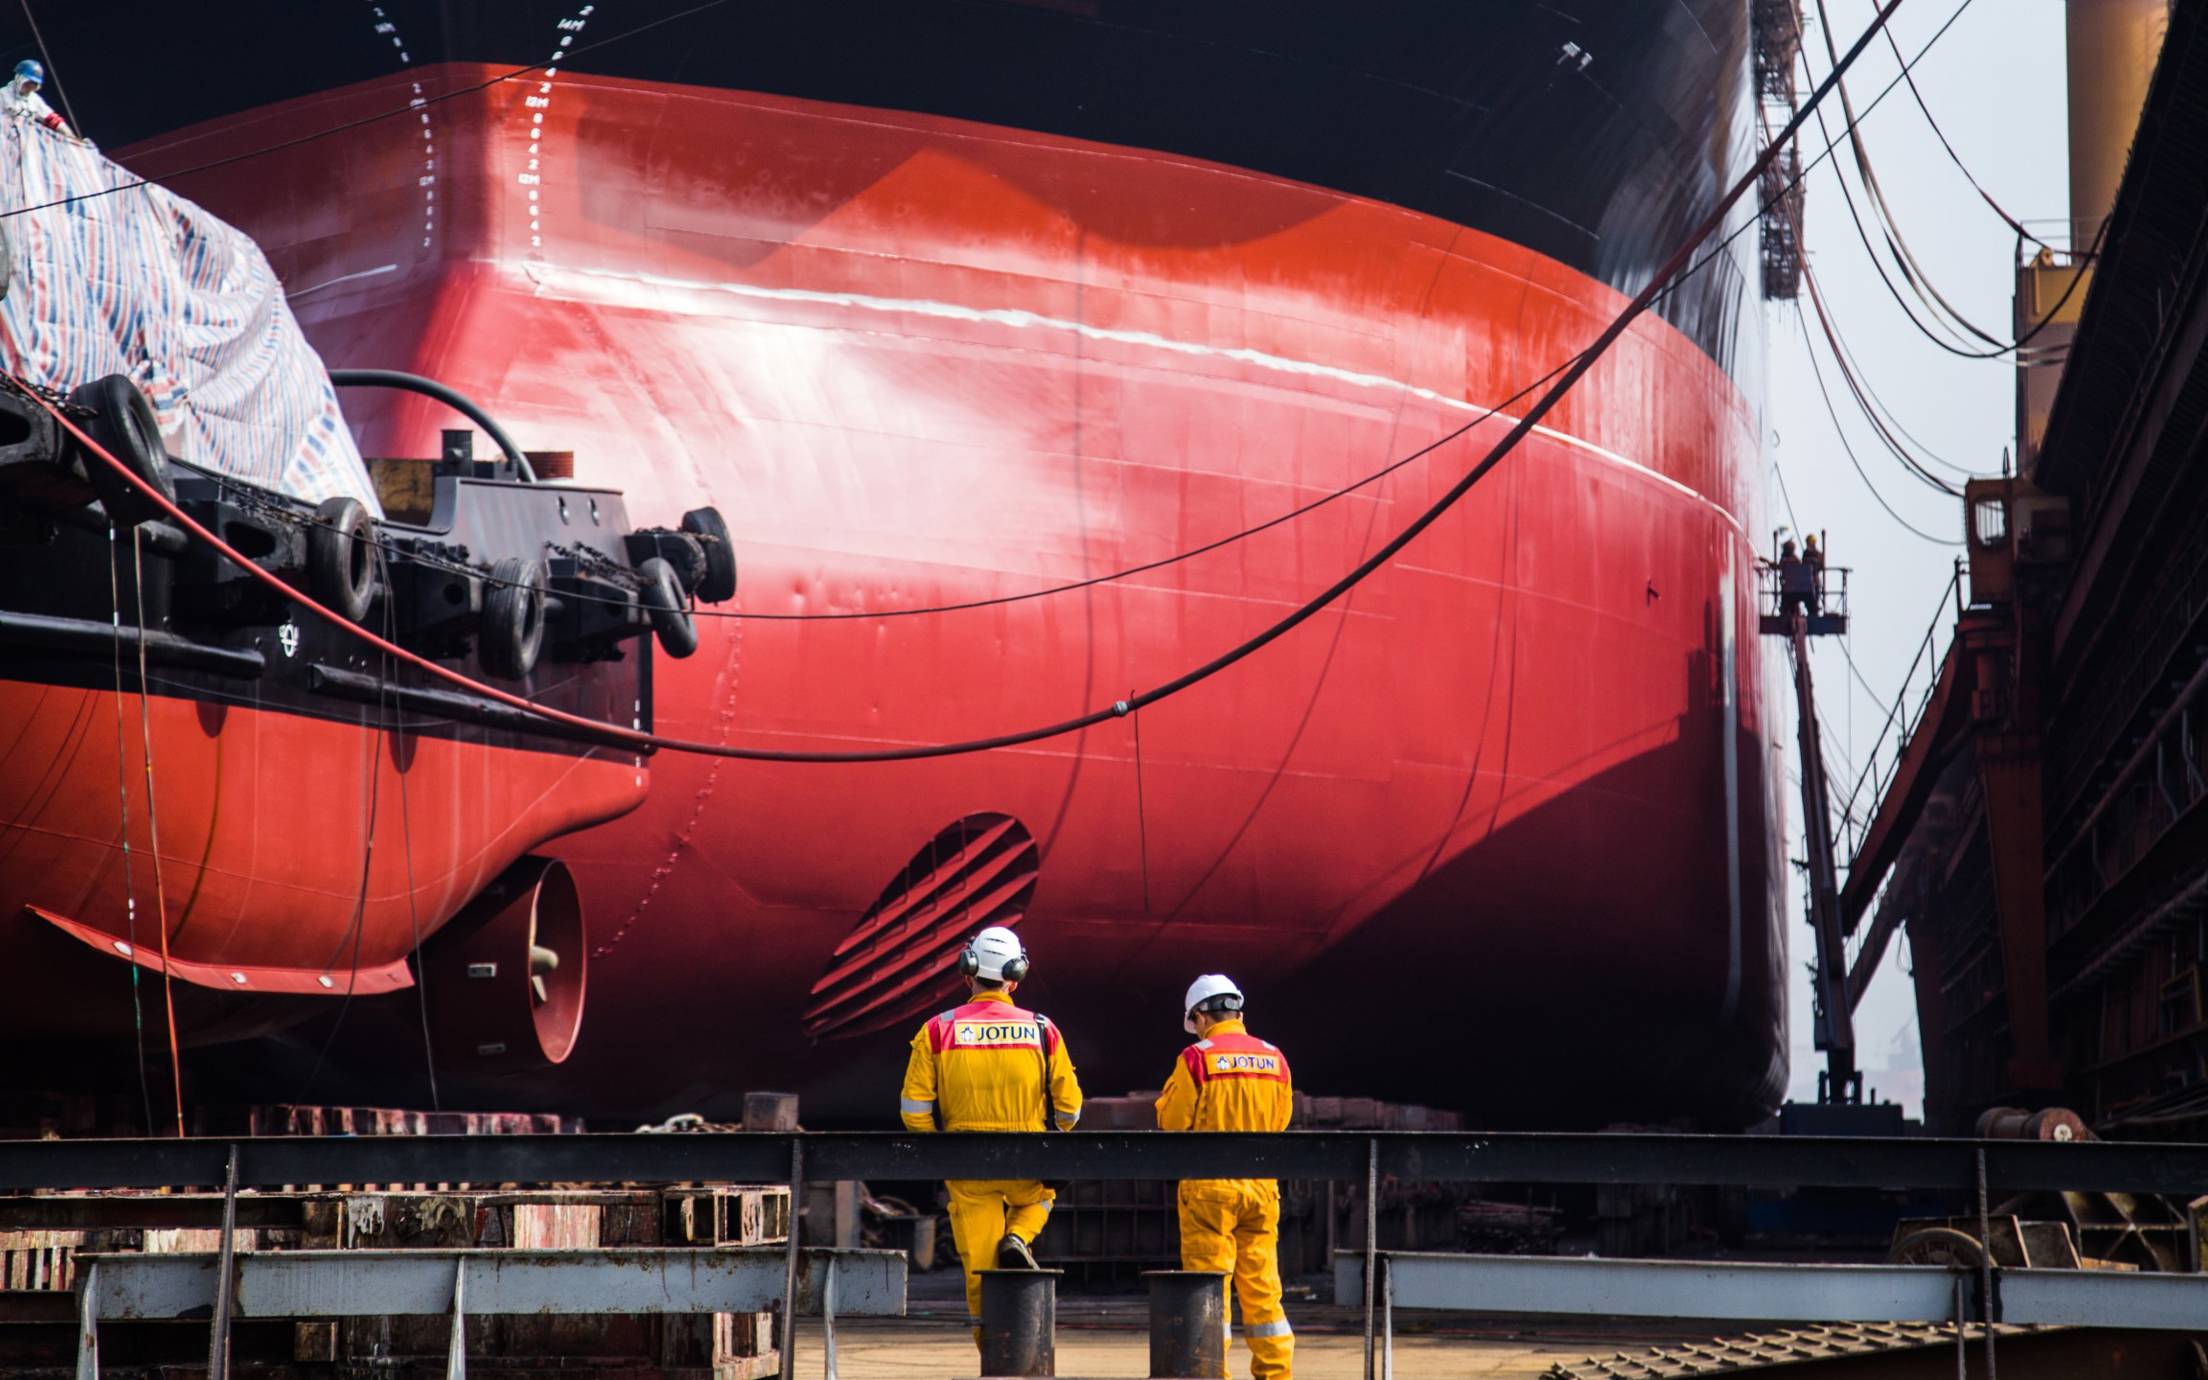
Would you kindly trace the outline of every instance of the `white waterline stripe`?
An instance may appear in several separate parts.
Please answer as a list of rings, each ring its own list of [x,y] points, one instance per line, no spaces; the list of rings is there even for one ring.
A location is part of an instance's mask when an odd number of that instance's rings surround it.
[[[1135,346],[1194,357],[1222,359],[1272,371],[1401,393],[1466,414],[1487,414],[1491,409],[1386,376],[1345,369],[1242,347],[1220,347],[1169,338],[1151,332],[1102,327],[1014,308],[977,308],[925,299],[887,298],[866,294],[683,279],[654,274],[528,263],[523,271],[543,287],[565,274],[679,291],[712,292],[749,299],[839,307],[1029,330],[1038,329],[1069,332],[1090,340]],[[1745,538],[1743,524],[1720,504],[1666,474],[1569,433],[1536,424],[1532,431],[1659,483],[1709,509]],[[1514,426],[1522,417],[1496,410],[1491,419]]]

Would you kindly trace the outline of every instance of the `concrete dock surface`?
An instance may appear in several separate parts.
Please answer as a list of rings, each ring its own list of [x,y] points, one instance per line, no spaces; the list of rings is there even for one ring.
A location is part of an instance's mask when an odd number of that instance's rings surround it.
[[[949,1320],[911,1318],[838,1322],[838,1380],[936,1380],[971,1380],[979,1374],[976,1349],[965,1327]],[[1397,1380],[1455,1380],[1459,1377],[1539,1377],[1555,1363],[1622,1349],[1618,1343],[1587,1339],[1530,1340],[1450,1335],[1399,1337],[1394,1351]],[[1148,1340],[1140,1321],[1132,1318],[1122,1325],[1061,1326],[1056,1342],[1056,1371],[1063,1377],[1124,1377],[1135,1380],[1148,1374]],[[1294,1372],[1300,1380],[1361,1380],[1363,1372],[1362,1338],[1355,1333],[1298,1333]],[[824,1380],[824,1354],[819,1323],[809,1322],[800,1337],[798,1373],[805,1380]],[[1238,1377],[1248,1376],[1248,1353],[1237,1344],[1229,1362]]]

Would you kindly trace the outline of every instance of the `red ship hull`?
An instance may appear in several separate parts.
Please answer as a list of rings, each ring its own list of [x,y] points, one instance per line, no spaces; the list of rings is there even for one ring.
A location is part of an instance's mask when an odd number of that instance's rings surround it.
[[[1016,918],[1037,962],[1026,996],[1061,1022],[1093,1092],[1156,1084],[1178,1039],[1178,991],[1198,971],[1231,971],[1251,993],[1256,1026],[1294,1051],[1307,1086],[1466,1107],[1493,1119],[1558,1122],[1683,1115],[1738,1123],[1777,1100],[1785,1072],[1776,726],[1767,718],[1751,596],[1759,449],[1752,403],[1701,349],[1645,317],[1485,485],[1343,602],[1235,669],[1128,720],[1014,751],[874,766],[764,766],[662,754],[641,810],[560,844],[592,914],[592,1015],[576,1058],[516,1097],[622,1113],[725,1106],[747,1086],[799,1085],[819,1118],[889,1115],[903,1036],[943,998],[945,935],[991,914]],[[929,117],[567,73],[552,87],[513,82],[175,185],[260,239],[327,361],[429,373],[483,399],[524,445],[575,451],[579,480],[622,488],[641,522],[713,501],[735,528],[746,614],[881,611],[1018,594],[1161,558],[1249,526],[1365,476],[1499,404],[1579,350],[1624,303],[1615,290],[1517,245],[1409,211],[1213,164]],[[1206,556],[1068,594],[941,616],[808,622],[704,620],[700,654],[656,673],[659,730],[718,742],[829,751],[964,738],[1058,719],[1160,681],[1229,647],[1341,574],[1455,479],[1508,425],[1508,411],[1352,496]],[[369,82],[144,146],[125,160],[151,176],[404,103],[404,82]],[[423,453],[439,418],[405,403],[357,415],[365,454]],[[484,80],[493,69],[454,64],[410,73],[431,92]]]

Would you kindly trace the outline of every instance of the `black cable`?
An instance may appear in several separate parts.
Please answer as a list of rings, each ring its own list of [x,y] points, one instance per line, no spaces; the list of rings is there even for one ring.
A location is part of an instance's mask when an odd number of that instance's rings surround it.
[[[129,972],[134,1029],[135,1061],[145,1114],[146,1134],[154,1134],[155,1122],[146,1067],[141,982],[142,965],[139,957],[131,844],[126,735],[124,727],[119,578],[119,552],[115,525],[111,519],[106,525],[109,544],[106,557],[109,567],[114,634],[113,679],[116,713],[116,737],[121,834],[126,903],[126,932],[130,950]]]
[[[2051,252],[2057,252],[2056,247],[2031,232],[2024,223],[2010,213],[1983,187],[1960,157],[1929,108],[1912,75],[1905,68],[1903,76],[1917,106],[1950,159],[1981,198],[2020,239],[2027,240]],[[1890,29],[1885,36],[1898,61],[1903,57]]]
[[[1077,591],[1155,571],[1200,556],[1277,527],[1357,491],[1448,444],[1537,389],[1577,361],[1578,355],[1561,363],[1463,425],[1357,481],[1268,520],[1171,556],[1088,578],[1008,595],[903,609],[810,613],[780,613],[692,608],[693,617],[790,622],[846,621],[933,615],[995,607]],[[1759,223],[1753,217],[1719,241],[1715,247],[1665,285],[1656,300],[1662,301],[1724,253],[1742,234]],[[1926,55],[1968,7],[1970,0],[1966,0],[1903,68],[1903,75]],[[1791,189],[1834,152],[1835,146],[1829,135],[1824,152],[1788,180],[1780,195]],[[1866,119],[1901,81],[1899,76],[1889,83],[1855,120]],[[627,601],[577,592],[561,597],[582,602],[627,605]],[[445,567],[495,584],[486,573],[453,565]],[[640,28],[574,51],[580,52],[628,37]],[[332,371],[333,375],[369,374],[391,371]],[[418,555],[412,558],[433,566],[441,563]],[[1758,211],[1770,213],[1767,205]],[[516,69],[523,73],[536,68]]]
[[[56,97],[61,103],[63,114],[70,124],[73,133],[82,136],[83,130],[77,121],[60,80],[58,71],[38,25],[29,0],[20,0],[21,6],[32,35],[40,53],[47,81],[53,85]]]
[[[444,403],[481,427],[515,468],[524,482],[535,483],[538,478],[525,454],[486,409],[458,390],[435,380],[398,370],[366,368],[345,368],[326,371],[331,382],[336,387],[378,387],[413,392]]]
[[[1928,542],[1945,546],[1962,546],[1962,541],[1939,538],[1916,527],[1898,513],[1884,498],[1870,478],[1847,440],[1835,406],[1816,360],[1814,347],[1805,322],[1797,311],[1796,315],[1809,356],[1814,376],[1842,449],[1876,502],[1899,525],[1912,534]]]
[[[1835,357],[1859,394],[1865,398],[1884,426],[1915,448],[1915,460],[1938,467],[1964,479],[1992,477],[1988,472],[1977,471],[1944,459],[1903,424],[1895,411],[1874,389],[1856,351],[1849,344],[1833,310],[1823,304],[1820,296],[1818,301],[1821,326],[1833,344]],[[1805,278],[1813,277],[1805,264]]]
[[[2013,341],[2004,343],[1971,328],[1994,347],[1983,351],[1956,346],[1930,331],[1904,302],[1884,270],[1884,266],[1857,213],[1846,179],[1836,166],[1835,172],[1857,233],[1887,289],[1915,327],[1943,349],[1962,358],[1991,360],[2019,352],[2056,319],[2079,287],[2084,275],[2076,274],[2061,297],[2047,313]],[[1911,75],[1915,66],[1946,31],[1969,7],[1973,0],[1964,0],[1948,21],[1863,111],[1844,126],[1842,133],[1849,136],[1892,91]],[[2090,249],[2075,257],[2088,261],[2096,258],[2107,229],[2106,217]],[[1804,176],[1836,150],[1828,135],[1826,151],[1801,171]],[[1824,131],[1822,117],[1819,130]]]
[[[1946,313],[1952,325],[1959,325],[1965,332],[1992,346],[2003,342],[1976,325],[1942,295],[1911,251],[1874,168],[1860,130],[1851,123],[1849,137],[1867,197],[1871,200],[1898,268],[1928,308]],[[1844,82],[1839,91],[1844,111],[1852,116],[1851,100]],[[1823,30],[1828,56],[1831,51],[1831,30],[1828,19]],[[1825,0],[1816,0],[1821,19],[1825,16]]]
[[[389,735],[389,716],[385,707],[385,689],[392,684],[392,666],[387,652],[379,669],[376,710],[376,730],[370,744],[362,869],[351,931],[351,954],[346,988],[315,1062],[295,1102],[305,1104],[330,1053],[338,1039],[356,993],[366,914],[366,906],[372,883],[373,848],[380,805],[380,790],[383,751]],[[388,610],[390,599],[387,583],[384,601]]]
[[[1769,199],[1759,203],[1759,216],[1748,219],[1718,242],[1712,250],[1679,277],[1682,282],[1720,255],[1745,233],[1759,226],[1761,217],[1774,211],[1787,195],[1836,152],[1836,145],[1828,139],[1823,151],[1782,182]],[[1967,10],[1973,0],[1964,0],[1903,68],[1903,73],[1890,80],[1860,114],[1851,118],[1843,128],[1844,133],[1866,120],[1888,98],[1907,72],[1923,60]],[[1776,144],[1791,138],[1799,123],[1797,118],[1769,142]],[[2019,347],[2036,334],[2039,326],[2017,343]]]
[[[423,109],[544,70],[549,65],[540,61],[503,72],[474,84],[416,100],[405,106],[368,115],[338,125],[163,174],[163,181],[172,181],[195,174],[251,160],[396,117],[419,114]],[[707,0],[686,9],[648,21],[614,35],[562,51],[558,60],[564,60],[607,47],[658,27],[728,4],[731,0]],[[80,193],[0,213],[0,220],[154,185],[153,180],[141,178],[92,192]]]
[[[407,770],[396,771],[401,809],[402,843],[408,901],[416,995],[432,1111],[442,1111],[427,1001],[427,966],[422,957],[422,936],[411,844],[411,817]],[[370,543],[376,555],[384,609],[384,634],[387,641],[396,640],[396,619],[388,559],[380,543]],[[407,728],[402,724],[390,731],[403,735]],[[390,658],[386,657],[385,673],[388,678]],[[382,691],[379,686],[379,717]]]
[[[1959,498],[1962,490],[1932,474],[1899,441],[1887,428],[1877,409],[1854,374],[1823,301],[1821,289],[1814,276],[1805,266],[1805,279],[1810,285],[1813,305],[1836,364],[1851,395],[1882,445],[1913,477],[1946,497]]]
[[[903,609],[810,613],[782,613],[694,608],[692,616],[743,620],[802,622],[859,620],[932,615],[1001,606],[1076,591],[1162,569],[1262,533],[1355,492],[1450,443],[1518,401],[1578,361],[1575,355],[1461,426],[1359,480],[1256,525],[1168,557],[1081,580],[1001,596]],[[1965,0],[1851,124],[1867,119],[1942,38],[1973,1]],[[1662,288],[1655,300],[1661,302],[1717,259],[1760,220],[1750,217]],[[1759,214],[1772,214],[1787,193],[1836,152],[1837,142],[1828,135],[1823,151],[1791,176],[1768,204],[1759,205]],[[625,601],[578,593],[561,596],[578,601],[625,605]],[[454,566],[452,570],[489,581],[485,573]],[[2027,340],[2046,324],[2045,320],[2023,339]],[[1799,126],[1799,114],[1787,129]]]
[[[1947,492],[1954,493],[1923,470],[1919,457],[1909,454],[1891,432],[1897,432],[1925,454],[1921,458],[1966,478],[1985,477],[1932,454],[1929,447],[1910,432],[1871,388],[1859,365],[1855,363],[1833,316],[1824,301],[1813,269],[1804,261],[1803,270],[1822,329],[1832,347],[1835,358],[1856,399],[1889,449],[1920,475]],[[1788,207],[1798,243],[1805,242],[1805,228],[1796,202]]]
[[[1333,584],[1262,631],[1204,663],[1146,691],[1059,722],[977,739],[843,753],[752,749],[617,730],[602,724],[594,724],[640,746],[736,760],[823,764],[853,764],[940,758],[1018,746],[1068,734],[1139,711],[1207,680],[1270,645],[1322,611],[1380,569],[1457,504],[1530,434],[1620,337],[1694,260],[1695,248],[1722,226],[1735,205],[1759,180],[1784,145],[1905,0],[1887,0],[1869,26],[1781,132],[1780,141],[1769,144],[1634,297],[1482,459],[1421,514]],[[476,681],[405,652],[408,661],[462,687],[560,722],[575,718]],[[157,494],[153,500],[187,529],[222,549],[220,539]],[[141,492],[152,492],[144,480],[111,458],[104,461]],[[324,612],[352,635],[379,642],[372,633]],[[254,567],[258,579],[280,585],[276,577]],[[73,435],[83,436],[57,412],[53,413]]]
[[[1695,248],[1721,226],[1734,205],[1757,182],[1785,142],[1820,103],[1904,0],[1887,0],[1870,25],[1782,131],[1780,141],[1770,144],[1591,345],[1577,355],[1542,395],[1484,457],[1421,514],[1333,584],[1261,632],[1216,657],[1153,688],[1059,723],[969,741],[850,753],[822,753],[730,748],[711,744],[683,744],[680,749],[739,759],[816,763],[852,763],[933,758],[1010,747],[1058,736],[1128,715],[1200,683],[1256,653],[1304,623],[1379,570],[1456,505],[1524,439],[1694,259]]]
[[[1367,487],[1456,440],[1553,379],[1574,361],[1567,360],[1460,426],[1359,479],[1255,525],[1162,558],[1080,580],[1003,595],[951,603],[899,609],[809,613],[780,613],[692,608],[692,616],[755,621],[811,622],[865,620],[922,616],[990,608],[1079,591],[1167,568],[1276,528]],[[407,559],[480,578],[489,584],[508,584],[479,571],[417,553]],[[627,601],[577,592],[561,594],[561,599],[627,606]]]
[[[1839,165],[1835,164],[1833,171],[1859,242],[1863,244],[1877,274],[1888,294],[1916,330],[1941,349],[1962,358],[1974,359],[1994,357],[1967,346],[1956,344],[1943,337],[1919,318],[1892,281],[1880,256],[1872,245],[1855,204],[1852,191]],[[1818,119],[1820,132],[1831,138],[1820,112]]]

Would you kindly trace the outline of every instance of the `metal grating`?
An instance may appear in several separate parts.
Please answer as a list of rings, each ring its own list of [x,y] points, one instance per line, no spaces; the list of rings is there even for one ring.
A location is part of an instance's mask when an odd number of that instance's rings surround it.
[[[1878,1324],[1835,1324],[1690,1343],[1553,1365],[1545,1380],[1670,1380],[1771,1369],[1794,1364],[1955,1345],[1953,1328],[1927,1324],[1882,1323]],[[2044,1329],[1996,1326],[1997,1337]],[[1974,1343],[1983,1334],[1974,1327],[1969,1335]]]
[[[986,925],[1017,926],[1033,896],[1038,870],[1038,848],[1026,828],[1012,816],[984,812],[955,821],[919,850],[837,948],[811,991],[803,1028],[813,1039],[842,1038],[870,1033],[933,1009],[958,990],[957,955],[967,938]]]

